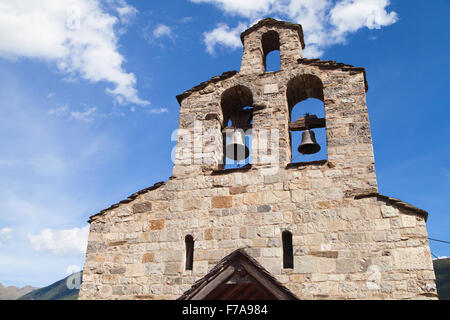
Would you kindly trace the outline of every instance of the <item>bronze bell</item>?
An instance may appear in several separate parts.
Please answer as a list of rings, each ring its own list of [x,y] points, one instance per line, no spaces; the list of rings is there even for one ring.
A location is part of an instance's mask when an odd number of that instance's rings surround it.
[[[316,141],[314,132],[310,130],[305,130],[302,134],[302,141],[298,149],[298,152],[304,155],[305,154],[314,154],[320,151],[321,147],[320,146]]]
[[[238,130],[237,130],[233,132],[231,136],[230,143],[227,144],[225,149],[226,153],[226,157],[232,160],[240,161],[246,159],[249,155],[249,150],[245,144],[245,136],[242,131]]]

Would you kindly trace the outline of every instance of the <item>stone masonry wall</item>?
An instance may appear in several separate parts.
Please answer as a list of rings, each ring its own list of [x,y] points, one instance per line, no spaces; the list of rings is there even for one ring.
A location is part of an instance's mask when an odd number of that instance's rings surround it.
[[[323,85],[324,106],[327,125],[327,147],[328,159],[332,161],[338,170],[336,179],[340,178],[340,184],[345,185],[345,190],[377,191],[376,179],[370,126],[366,104],[364,76],[362,72],[344,71],[340,69],[323,70],[318,67],[295,63],[288,70],[253,75],[245,75],[237,74],[225,80],[213,83],[185,98],[181,103],[179,128],[190,133],[189,137],[194,137],[197,124],[202,124],[204,130],[215,130],[216,141],[212,143],[217,147],[206,153],[196,153],[208,158],[208,162],[195,158],[193,138],[178,140],[173,175],[177,177],[209,173],[220,168],[220,161],[223,159],[221,125],[223,118],[220,102],[222,93],[226,90],[239,85],[245,86],[251,90],[254,104],[266,107],[254,113],[253,120],[252,144],[254,156],[259,145],[259,132],[264,129],[270,132],[274,129],[278,130],[279,138],[275,147],[279,154],[274,165],[257,157],[252,158],[252,165],[259,168],[285,166],[291,162],[291,150],[288,126],[290,118],[286,95],[288,82],[292,79],[304,75],[311,75],[320,79]],[[205,150],[210,148],[211,141],[207,140],[199,147]],[[300,103],[296,108],[302,108]],[[213,115],[217,117],[207,117]]]
[[[129,204],[124,204],[92,219],[80,299],[176,299],[198,279],[202,277],[223,257],[238,248],[243,248],[301,299],[392,299],[436,297],[433,268],[428,243],[424,217],[392,206],[374,198],[356,200],[333,187],[337,170],[329,162],[321,164],[281,170],[274,176],[263,176],[258,169],[221,175],[190,177],[170,180],[160,188],[143,194]],[[294,269],[282,269],[281,234],[286,229],[293,233]],[[195,245],[193,271],[185,271],[185,237],[188,233],[194,237]]]

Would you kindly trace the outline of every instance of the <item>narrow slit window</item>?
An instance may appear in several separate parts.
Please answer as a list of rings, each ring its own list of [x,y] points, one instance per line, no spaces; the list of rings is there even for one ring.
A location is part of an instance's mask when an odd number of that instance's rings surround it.
[[[292,235],[293,234],[288,231],[284,231],[282,234],[283,252],[283,268],[288,269],[292,269],[294,264],[293,261],[293,250],[292,239]]]
[[[186,251],[186,261],[185,270],[193,270],[193,266],[194,250],[194,240],[192,236],[190,235],[189,235],[185,237]]]

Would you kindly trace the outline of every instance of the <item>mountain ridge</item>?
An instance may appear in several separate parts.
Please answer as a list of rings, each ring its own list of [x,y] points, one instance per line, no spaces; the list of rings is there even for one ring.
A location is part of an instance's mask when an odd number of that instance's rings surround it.
[[[21,288],[20,288],[16,286],[4,286],[4,285],[0,283],[0,300],[15,300],[20,297],[39,288],[33,287],[28,285]]]
[[[77,287],[75,281],[76,283],[78,279],[81,285],[82,272],[78,272],[71,275],[50,285],[46,287],[41,288],[28,293],[17,299],[18,300],[77,300],[78,298],[79,289],[75,288],[70,290],[67,285],[69,277],[72,280],[68,282],[75,287]]]

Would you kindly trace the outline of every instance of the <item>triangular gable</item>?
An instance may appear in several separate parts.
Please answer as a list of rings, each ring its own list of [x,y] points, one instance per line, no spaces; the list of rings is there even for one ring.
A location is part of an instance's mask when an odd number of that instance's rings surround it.
[[[243,249],[238,249],[221,260],[206,276],[199,280],[177,300],[297,300],[298,298],[288,289],[277,280],[254,259],[247,254]]]

